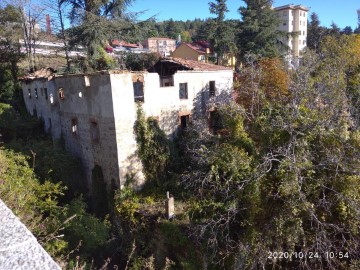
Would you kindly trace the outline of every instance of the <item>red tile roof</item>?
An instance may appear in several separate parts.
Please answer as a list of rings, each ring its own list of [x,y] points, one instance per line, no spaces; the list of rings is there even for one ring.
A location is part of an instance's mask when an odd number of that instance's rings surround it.
[[[207,43],[193,42],[195,43],[182,43],[182,45],[188,46],[190,48],[194,50],[200,54],[205,54],[207,53],[207,49],[209,50],[208,53],[212,53],[212,51],[210,47]]]

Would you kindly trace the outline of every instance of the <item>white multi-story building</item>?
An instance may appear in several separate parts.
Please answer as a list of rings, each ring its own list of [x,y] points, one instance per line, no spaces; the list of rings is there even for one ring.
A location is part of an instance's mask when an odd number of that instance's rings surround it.
[[[288,33],[288,35],[283,42],[289,47],[290,51],[289,55],[293,57],[297,58],[301,57],[301,51],[306,47],[307,37],[307,24],[308,14],[309,8],[301,5],[287,5],[274,8],[278,15],[279,20],[279,24],[278,29]]]
[[[231,68],[196,61],[172,58],[167,58],[161,60],[148,71],[134,72],[119,70],[104,71],[90,74],[56,75],[49,72],[23,78],[22,83],[23,94],[26,107],[29,113],[44,120],[44,129],[56,139],[63,138],[67,149],[81,160],[88,183],[92,183],[94,168],[100,168],[108,187],[114,184],[118,187],[123,186],[129,177],[135,180],[134,186],[141,186],[144,181],[141,163],[136,153],[137,146],[134,131],[134,125],[136,118],[137,105],[141,105],[146,116],[153,117],[158,121],[159,126],[170,138],[174,137],[179,130],[186,128],[190,121],[198,115],[209,119],[209,128],[212,127],[214,111],[218,102],[229,102],[231,98],[233,77],[233,72]]]

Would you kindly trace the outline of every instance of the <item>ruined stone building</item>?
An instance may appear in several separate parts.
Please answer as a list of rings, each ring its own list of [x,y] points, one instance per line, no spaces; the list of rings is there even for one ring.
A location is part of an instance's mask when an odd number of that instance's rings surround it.
[[[48,73],[47,75],[28,77],[22,80],[22,88],[26,107],[29,113],[43,119],[45,131],[49,133],[56,139],[63,138],[67,149],[81,159],[89,185],[92,178],[92,172],[95,166],[101,167],[106,184],[114,182],[118,188],[125,184],[127,175],[133,175],[139,186],[144,182],[141,163],[136,154],[137,146],[133,129],[136,118],[137,104],[140,103],[147,117],[155,117],[158,121],[159,125],[169,137],[175,136],[179,129],[185,128],[191,120],[195,112],[209,118],[213,108],[220,99],[230,100],[233,74],[230,68],[188,60],[167,58],[161,60],[153,67],[149,71],[139,72],[112,70],[87,74],[66,75],[62,76]]]

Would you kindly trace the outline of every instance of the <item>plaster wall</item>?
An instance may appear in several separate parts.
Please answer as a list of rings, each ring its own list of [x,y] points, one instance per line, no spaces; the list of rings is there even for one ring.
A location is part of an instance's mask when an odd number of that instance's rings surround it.
[[[91,172],[95,165],[99,165],[103,170],[104,178],[109,187],[113,180],[116,186],[120,187],[125,184],[127,177],[135,178],[137,186],[142,186],[144,179],[141,162],[136,154],[137,146],[133,129],[136,119],[137,102],[134,101],[134,93],[133,82],[139,81],[143,82],[144,100],[141,105],[147,117],[154,117],[159,120],[159,125],[171,139],[179,132],[181,121],[181,116],[189,116],[190,119],[199,115],[206,116],[212,106],[216,106],[216,102],[229,102],[232,88],[232,70],[216,71],[179,71],[174,74],[174,86],[166,87],[160,87],[160,76],[156,73],[140,72],[136,73],[124,72],[110,72],[105,74],[77,75],[58,77],[49,81],[44,79],[35,79],[23,85],[23,93],[27,110],[32,114],[37,110],[37,115],[45,120],[45,131],[50,132],[54,138],[63,137],[67,149],[82,160],[89,185],[91,181]],[[188,99],[180,99],[179,90],[179,83],[187,83]],[[47,88],[48,94],[53,96],[53,102],[41,95],[39,88]],[[215,97],[209,97],[210,81],[215,81]],[[59,98],[59,89],[63,89],[64,95],[63,99]],[[94,139],[94,123],[96,123],[97,139]],[[35,99],[34,88],[38,88],[38,98]],[[28,97],[28,89],[31,89],[32,97]],[[46,119],[51,119],[51,128]]]

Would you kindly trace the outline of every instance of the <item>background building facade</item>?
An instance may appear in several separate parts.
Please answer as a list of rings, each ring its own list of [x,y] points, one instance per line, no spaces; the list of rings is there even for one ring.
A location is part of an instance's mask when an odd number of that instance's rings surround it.
[[[290,52],[289,54],[296,58],[301,57],[301,51],[306,47],[307,37],[307,27],[308,13],[309,9],[301,5],[287,5],[278,7],[274,8],[277,13],[279,20],[279,24],[278,29],[289,34],[283,41],[289,48]]]

